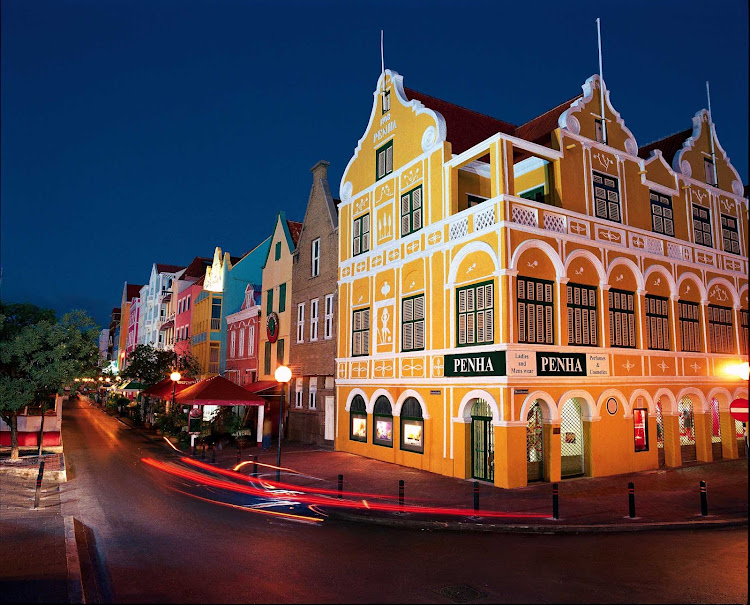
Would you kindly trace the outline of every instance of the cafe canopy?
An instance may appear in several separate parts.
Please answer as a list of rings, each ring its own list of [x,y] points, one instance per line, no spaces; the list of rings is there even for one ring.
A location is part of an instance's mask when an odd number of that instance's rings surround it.
[[[177,394],[175,398],[176,403],[204,406],[210,405],[215,406],[261,406],[265,405],[265,400],[221,376],[214,376],[187,387]]]

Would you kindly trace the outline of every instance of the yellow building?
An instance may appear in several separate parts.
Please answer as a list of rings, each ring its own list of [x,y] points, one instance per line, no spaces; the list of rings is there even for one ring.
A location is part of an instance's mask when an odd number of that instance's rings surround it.
[[[747,204],[739,176],[723,150],[705,109],[695,114],[692,129],[640,149],[596,75],[586,81],[581,95],[518,127],[404,88],[401,76],[387,69],[378,81],[369,123],[341,179],[336,449],[456,477],[485,480],[506,488],[578,475],[601,476],[739,455],[736,428],[727,411],[732,398],[747,396],[747,384],[725,372],[726,365],[748,359]]]

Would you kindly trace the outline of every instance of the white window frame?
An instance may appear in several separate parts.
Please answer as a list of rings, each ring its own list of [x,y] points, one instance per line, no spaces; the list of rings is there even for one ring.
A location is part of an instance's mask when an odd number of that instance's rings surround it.
[[[320,238],[316,238],[318,239],[313,240],[311,246],[311,276],[314,277],[318,276],[320,273]]]
[[[236,330],[232,330],[230,340],[230,358],[235,358],[236,356]]]
[[[244,358],[245,354],[245,332],[244,327],[239,330],[239,358]]]
[[[295,394],[295,408],[303,408],[303,378],[299,377],[296,379]]]
[[[325,296],[325,308],[324,331],[324,339],[329,340],[333,338],[333,331],[334,295],[330,294]]]
[[[315,298],[310,301],[310,341],[313,342],[318,340],[318,331],[319,309],[319,299]]]
[[[296,343],[304,343],[304,325],[305,307],[305,303],[299,303],[297,310],[297,328]]]
[[[251,325],[248,329],[248,346],[247,348],[248,352],[248,356],[251,356],[255,354],[254,348],[255,326]]]
[[[317,377],[312,377],[309,379],[308,396],[308,408],[312,410],[317,410]]]

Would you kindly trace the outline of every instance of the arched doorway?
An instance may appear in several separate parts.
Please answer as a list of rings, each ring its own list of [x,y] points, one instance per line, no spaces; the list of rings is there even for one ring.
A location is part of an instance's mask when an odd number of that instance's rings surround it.
[[[682,462],[694,462],[697,458],[695,436],[695,428],[693,406],[692,400],[687,396],[680,398],[678,406],[679,430]]]
[[[540,481],[544,479],[544,461],[543,438],[543,418],[541,406],[537,400],[530,408],[527,417],[527,482]]]
[[[661,401],[657,399],[656,406],[657,436],[657,444],[658,462],[659,466],[665,466],[664,433],[664,422]]]
[[[719,409],[719,402],[717,398],[712,398],[710,402],[711,420],[711,432],[712,454],[713,460],[718,460],[723,458],[721,439],[721,433]]]
[[[492,424],[492,413],[489,403],[482,399],[476,399],[471,407],[472,463],[472,478],[494,482],[494,432]]]
[[[581,408],[576,399],[570,399],[564,405],[561,411],[561,477],[573,477],[585,474],[585,448]]]

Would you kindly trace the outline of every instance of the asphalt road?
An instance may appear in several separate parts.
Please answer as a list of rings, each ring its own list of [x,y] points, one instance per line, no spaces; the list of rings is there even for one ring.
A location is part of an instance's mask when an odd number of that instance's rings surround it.
[[[64,411],[64,437],[69,479],[66,490],[67,508],[93,530],[105,577],[105,597],[115,602],[357,602],[442,603],[541,602],[587,602],[744,603],[748,602],[748,529],[739,529],[584,535],[511,535],[417,531],[330,521],[314,524],[290,522],[202,500],[175,490],[191,491],[188,485],[178,483],[140,461],[144,457],[176,461],[176,454],[85,403],[72,400]],[[442,592],[445,588],[465,585],[481,593]]]

